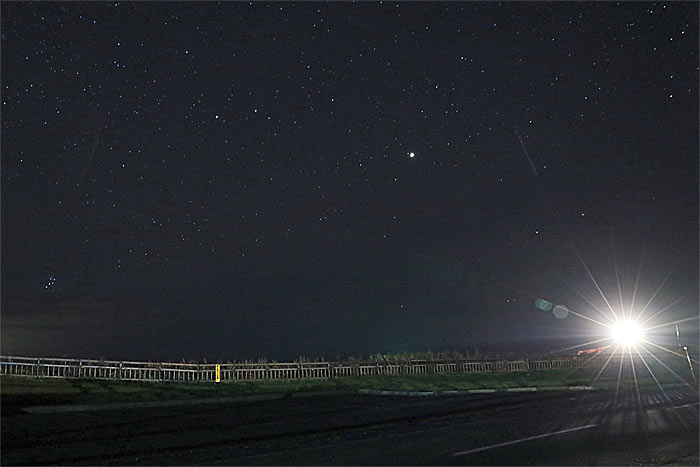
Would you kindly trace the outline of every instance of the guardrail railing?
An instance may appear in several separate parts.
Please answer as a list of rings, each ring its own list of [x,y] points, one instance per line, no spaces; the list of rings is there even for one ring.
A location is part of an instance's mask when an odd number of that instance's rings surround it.
[[[460,360],[355,361],[334,362],[266,363],[232,363],[206,364],[160,362],[113,361],[107,360],[0,356],[0,375],[48,378],[75,378],[140,381],[181,381],[185,382],[216,381],[216,370],[219,365],[221,381],[289,380],[296,379],[324,379],[349,376],[390,375],[409,375],[439,373],[517,372],[558,369],[586,368],[599,369],[606,365],[613,369],[624,363],[630,356],[615,356],[610,361],[607,357],[593,358],[563,358],[542,360],[488,361]],[[644,359],[648,365],[682,370],[686,364],[683,359],[670,355],[657,355]]]

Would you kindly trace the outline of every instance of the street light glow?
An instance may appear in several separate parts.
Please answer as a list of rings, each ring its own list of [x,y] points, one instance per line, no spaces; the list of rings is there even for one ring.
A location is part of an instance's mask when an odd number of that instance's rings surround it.
[[[612,327],[612,336],[616,343],[622,346],[627,347],[635,345],[641,341],[643,336],[643,332],[640,326],[635,322],[631,320],[620,320]]]

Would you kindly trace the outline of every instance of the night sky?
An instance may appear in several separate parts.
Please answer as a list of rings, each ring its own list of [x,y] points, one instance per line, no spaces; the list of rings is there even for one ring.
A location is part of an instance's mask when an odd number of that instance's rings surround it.
[[[607,307],[592,278],[613,307],[645,312],[656,323],[698,315],[698,3],[682,3],[305,3],[50,3],[2,2],[2,329],[2,354],[141,359],[217,359],[325,357],[481,347],[502,349],[552,348],[554,341],[585,342],[596,326],[572,315],[562,320],[533,306],[540,297],[595,318]],[[698,330],[693,320],[681,332]]]

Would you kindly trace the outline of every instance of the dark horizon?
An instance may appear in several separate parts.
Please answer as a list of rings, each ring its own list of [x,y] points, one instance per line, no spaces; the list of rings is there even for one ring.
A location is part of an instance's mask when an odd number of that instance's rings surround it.
[[[617,313],[643,313],[655,325],[698,316],[698,3],[273,3],[1,3],[2,14],[2,315],[1,354],[145,360],[290,359],[491,347],[535,352],[556,342],[584,343],[601,335],[601,326],[573,315],[561,320],[533,305],[538,297],[601,321]],[[681,332],[692,343],[700,338],[698,319],[682,323]],[[658,334],[674,337],[675,330],[666,326]]]

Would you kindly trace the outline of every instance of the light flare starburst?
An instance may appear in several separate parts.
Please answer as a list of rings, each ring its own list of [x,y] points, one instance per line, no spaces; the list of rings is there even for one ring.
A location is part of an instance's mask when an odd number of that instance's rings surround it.
[[[660,292],[668,282],[670,274],[654,289],[649,289],[650,299],[640,302],[646,288],[640,287],[641,263],[631,295],[623,293],[616,265],[615,269],[618,301],[606,295],[601,285],[576,249],[578,258],[599,295],[598,300],[593,297],[589,297],[572,287],[589,306],[584,310],[573,310],[562,305],[553,306],[552,302],[542,299],[535,300],[535,307],[547,311],[557,308],[566,310],[567,314],[554,313],[555,318],[564,319],[568,315],[585,320],[589,326],[593,323],[592,340],[552,352],[556,353],[574,349],[579,349],[574,359],[580,359],[579,367],[600,368],[593,380],[593,386],[608,368],[613,368],[616,375],[616,400],[623,373],[623,367],[629,366],[628,373],[632,378],[639,397],[639,377],[643,376],[636,367],[648,373],[665,396],[665,390],[658,376],[659,371],[687,386],[697,385],[692,359],[688,352],[688,347],[681,344],[678,325],[682,323],[697,320],[698,316],[685,318],[663,320],[664,315],[675,314],[685,294],[664,304],[659,303]],[[682,359],[675,362],[687,361],[689,373],[683,376],[663,361],[670,357]],[[678,350],[669,341],[669,332],[657,332],[663,328],[675,326]],[[615,361],[614,366],[608,364]]]
[[[642,342],[644,335],[644,331],[638,323],[630,319],[623,319],[617,321],[611,328],[611,336],[616,343],[626,348],[639,344]]]

